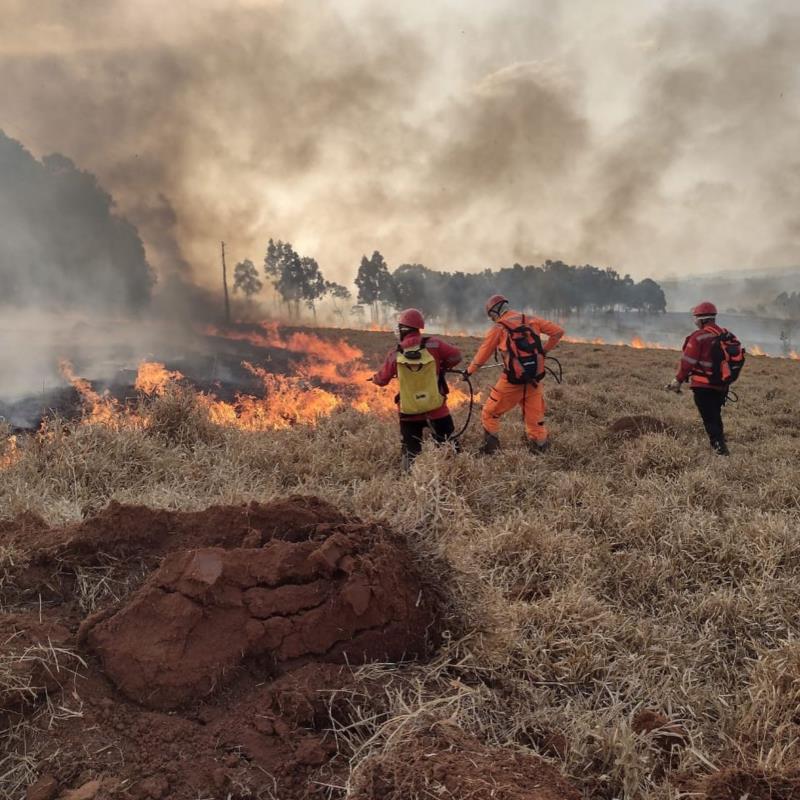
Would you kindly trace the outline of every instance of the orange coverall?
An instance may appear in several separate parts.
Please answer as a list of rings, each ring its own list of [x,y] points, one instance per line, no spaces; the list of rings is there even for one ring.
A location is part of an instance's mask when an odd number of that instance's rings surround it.
[[[546,410],[542,385],[522,385],[510,384],[504,372],[496,383],[483,407],[481,419],[485,430],[495,436],[499,430],[501,416],[516,406],[521,406],[527,435],[529,439],[539,442],[547,441],[548,433],[543,421]],[[508,332],[500,322],[512,328],[523,324],[523,313],[508,309],[488,332],[467,370],[470,375],[487,362],[495,350],[499,350],[505,364],[507,357],[506,337]],[[524,324],[528,325],[540,335],[545,333],[549,339],[542,346],[545,352],[552,350],[563,336],[564,329],[553,322],[530,315],[524,315]]]

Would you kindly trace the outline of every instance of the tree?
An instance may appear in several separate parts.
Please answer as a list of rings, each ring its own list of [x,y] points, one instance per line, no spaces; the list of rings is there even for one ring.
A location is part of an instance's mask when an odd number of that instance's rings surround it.
[[[666,299],[663,291],[659,285],[651,279],[647,278],[639,282],[633,289],[633,306],[639,310],[651,313],[662,313],[666,311]]]
[[[326,282],[326,291],[332,299],[334,312],[343,322],[344,316],[344,308],[336,301],[346,301],[351,299],[351,291],[344,286],[335,282]]]
[[[370,305],[372,322],[379,322],[379,307],[381,303],[390,304],[394,298],[394,284],[385,261],[379,251],[374,251],[370,259],[363,255],[355,281],[358,290],[358,304]]]
[[[793,292],[789,293],[785,291],[779,294],[775,300],[775,304],[780,311],[786,316],[791,319],[800,319],[800,292]]]
[[[316,302],[328,292],[328,285],[323,276],[316,260],[310,257],[301,257],[300,262],[300,294],[306,305],[312,312],[316,322]]]
[[[290,316],[298,317],[300,313],[300,301],[304,302],[316,319],[316,302],[328,292],[329,285],[325,280],[317,261],[313,258],[306,256],[301,257],[290,243],[270,239],[264,261],[265,271],[277,293],[287,305]]]
[[[264,261],[266,274],[274,288],[287,307],[290,317],[299,315],[299,303],[302,297],[300,276],[302,270],[299,256],[290,243],[279,240],[276,242],[270,239]]]
[[[263,284],[258,275],[258,271],[251,260],[247,259],[236,264],[234,271],[233,292],[242,291],[248,299],[262,290]]]
[[[350,314],[358,320],[358,324],[363,325],[365,320],[364,319],[364,313],[365,313],[363,305],[355,304],[350,308]]]

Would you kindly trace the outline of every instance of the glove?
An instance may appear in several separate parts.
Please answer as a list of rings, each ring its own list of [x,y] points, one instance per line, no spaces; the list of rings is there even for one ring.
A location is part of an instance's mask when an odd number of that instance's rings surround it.
[[[672,391],[676,393],[681,393],[681,382],[674,378],[670,383],[666,385],[665,390]]]

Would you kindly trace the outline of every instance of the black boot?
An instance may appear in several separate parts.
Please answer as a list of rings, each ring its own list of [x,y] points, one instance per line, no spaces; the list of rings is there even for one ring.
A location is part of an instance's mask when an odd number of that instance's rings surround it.
[[[498,437],[484,430],[484,440],[478,452],[483,455],[490,455],[496,452],[500,447],[500,442]]]
[[[718,455],[727,456],[729,455],[729,452],[724,436],[722,436],[715,440],[712,440],[711,444],[713,449]]]
[[[530,452],[537,454],[541,454],[547,451],[550,447],[549,440],[537,441],[538,440],[527,439],[527,446]]]

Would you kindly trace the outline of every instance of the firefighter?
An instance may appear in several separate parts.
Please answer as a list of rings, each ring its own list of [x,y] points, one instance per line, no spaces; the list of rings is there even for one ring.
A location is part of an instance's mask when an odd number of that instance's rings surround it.
[[[467,374],[471,375],[489,359],[496,350],[500,350],[505,370],[492,389],[482,411],[482,422],[484,429],[484,441],[480,449],[483,454],[493,454],[500,446],[498,434],[501,416],[517,406],[521,406],[529,450],[535,453],[544,452],[549,446],[548,432],[544,422],[545,404],[541,379],[544,374],[544,360],[546,353],[555,347],[564,334],[564,329],[553,322],[510,309],[508,299],[496,293],[485,304],[486,313],[494,323],[467,369]],[[514,338],[524,329],[529,330],[525,335],[529,342],[520,346],[527,349],[528,357],[522,356],[523,361],[530,360],[534,366],[528,371],[520,370],[520,358]],[[548,337],[544,345],[541,341],[541,333]]]
[[[679,393],[681,385],[688,380],[694,396],[694,401],[700,414],[712,448],[718,455],[729,456],[721,413],[727,399],[729,385],[737,377],[744,360],[744,350],[736,338],[716,323],[717,309],[714,304],[704,301],[692,309],[697,329],[685,339],[676,377],[666,388]],[[719,346],[720,336],[724,346]]]
[[[410,308],[400,312],[398,319],[399,346],[388,354],[382,366],[371,379],[377,386],[386,386],[392,378],[398,377],[399,391],[395,399],[398,406],[402,451],[402,467],[407,471],[421,450],[424,428],[430,428],[433,440],[439,444],[449,440],[455,429],[454,423],[447,404],[448,389],[444,373],[457,365],[462,359],[461,351],[435,336],[422,336],[421,331],[424,327],[424,317],[418,309]],[[458,449],[457,439],[451,442]]]

